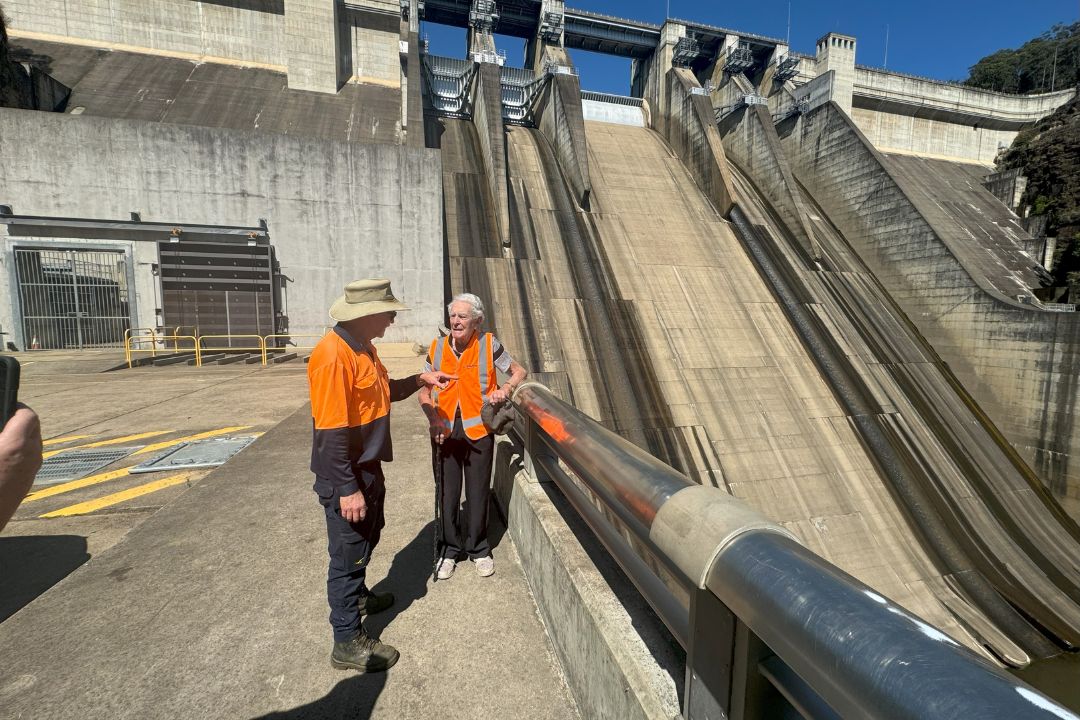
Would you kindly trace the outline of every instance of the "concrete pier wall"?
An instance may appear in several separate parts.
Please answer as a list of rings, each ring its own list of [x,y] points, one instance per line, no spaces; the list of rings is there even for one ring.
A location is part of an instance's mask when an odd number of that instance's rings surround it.
[[[732,204],[731,180],[721,139],[714,120],[712,104],[708,95],[691,92],[700,86],[687,68],[671,68],[661,79],[660,97],[649,97],[650,106],[663,108],[663,120],[655,126],[690,171],[701,189],[714,205],[718,213],[725,215],[729,212]]]
[[[719,124],[724,140],[725,154],[750,176],[755,185],[773,204],[789,231],[795,235],[809,258],[817,258],[821,254],[807,221],[807,211],[798,190],[794,176],[772,124],[771,116],[767,106],[756,105],[744,107],[732,113]]]
[[[538,119],[537,126],[550,142],[563,173],[573,191],[575,199],[580,206],[587,207],[591,188],[587,146],[585,138],[584,109],[578,76],[554,73],[536,105],[535,111]]]
[[[327,310],[344,285],[357,277],[385,276],[391,278],[395,292],[414,310],[400,314],[385,339],[425,341],[433,337],[442,318],[443,247],[440,157],[436,150],[379,144],[364,144],[206,128],[0,109],[0,202],[12,205],[17,214],[126,220],[130,211],[140,211],[144,220],[213,225],[251,226],[265,217],[283,274],[291,278],[286,287],[291,333],[319,332],[328,323]],[[152,294],[138,298],[139,326],[154,326],[155,300]],[[0,324],[10,328],[11,310],[7,303],[0,304]],[[0,297],[10,297],[7,288],[0,288]]]

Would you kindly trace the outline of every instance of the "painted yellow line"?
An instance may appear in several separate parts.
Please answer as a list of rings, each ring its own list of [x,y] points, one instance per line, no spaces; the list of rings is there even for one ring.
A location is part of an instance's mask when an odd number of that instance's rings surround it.
[[[248,429],[252,426],[233,426],[205,432],[176,439],[159,443],[149,445],[132,454],[134,455],[140,455],[171,447],[184,442],[190,442]]]
[[[40,515],[39,518],[51,518],[86,514],[173,486],[187,482],[191,476],[191,472],[171,476],[99,498],[85,502],[76,504]]]
[[[23,505],[32,502],[118,478],[130,475],[130,467],[120,469],[75,480],[68,482],[47,487],[36,492],[30,493],[23,501]]]
[[[23,500],[23,504],[32,502],[126,476],[131,475],[131,466],[51,486],[30,494]],[[205,438],[236,430],[243,430],[251,426],[237,426],[239,427],[226,428],[159,443],[147,447],[134,454],[139,454],[153,450],[160,450],[186,442]],[[257,437],[264,434],[260,432],[252,434]]]
[[[61,437],[47,440],[43,442],[43,446],[48,446],[90,438],[96,435],[73,435],[71,436]]]
[[[43,453],[43,458],[48,458],[60,453],[70,450],[81,449],[88,449],[120,444],[131,442],[167,434],[174,431],[168,430],[163,431],[154,431],[135,434],[107,440],[60,449]]]

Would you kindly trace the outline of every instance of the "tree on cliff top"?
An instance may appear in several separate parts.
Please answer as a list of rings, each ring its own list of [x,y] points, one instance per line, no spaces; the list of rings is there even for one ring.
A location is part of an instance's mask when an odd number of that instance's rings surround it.
[[[1069,25],[1057,24],[1044,34],[1026,43],[1019,49],[1003,49],[983,58],[970,68],[969,78],[964,83],[974,87],[1010,93],[1036,93],[1073,88],[1080,79],[1080,21]]]

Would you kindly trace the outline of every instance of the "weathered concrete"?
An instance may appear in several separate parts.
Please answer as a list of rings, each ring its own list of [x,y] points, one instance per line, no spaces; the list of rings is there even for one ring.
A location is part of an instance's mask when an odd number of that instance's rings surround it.
[[[108,3],[81,3],[74,5],[63,0],[5,0],[12,37],[43,36],[78,39],[116,46],[183,53],[202,59],[226,59],[284,69],[285,22],[283,0],[255,0],[251,4],[207,2],[177,2],[173,0],[120,0]]]
[[[694,176],[702,190],[722,216],[730,211],[732,200],[730,193],[731,181],[721,139],[715,123],[711,101],[707,95],[691,93],[692,89],[700,87],[692,73],[686,68],[674,68],[668,72],[665,78],[666,101],[660,105],[667,108],[666,121],[660,125],[667,130],[661,133]]]
[[[587,121],[591,121],[630,125],[634,127],[647,127],[644,109],[640,107],[585,99],[581,100],[583,118]]]
[[[494,489],[508,520],[508,527],[551,641],[566,672],[567,681],[582,715],[589,718],[670,719],[680,717],[679,697],[685,665],[685,653],[554,485],[538,483],[521,468],[521,448],[504,438],[498,444]]]
[[[347,84],[336,94],[290,90],[285,72],[215,63],[198,63],[191,60],[107,50],[62,43],[21,40],[16,44],[19,52],[29,53],[59,81],[73,88],[66,110],[84,115],[234,129],[254,132],[318,137],[324,139],[397,144],[402,143],[401,90],[376,84]]]
[[[850,119],[832,104],[802,117],[781,133],[785,150],[799,178],[898,303],[1025,460],[1076,518],[1080,509],[1080,474],[1071,459],[1080,449],[1080,436],[1074,430],[1074,408],[1078,399],[1075,366],[1080,356],[1080,323],[1074,313],[1042,312],[1031,290],[1038,277],[1032,261],[1007,236],[1021,230],[998,227],[992,222],[972,226],[968,206],[978,209],[981,197],[993,205],[997,201],[976,183],[950,184],[948,175],[920,169],[908,173],[875,150]],[[956,201],[958,193],[971,199]],[[983,240],[972,240],[976,231]]]
[[[491,194],[496,229],[500,243],[504,246],[510,245],[509,213],[505,140],[502,115],[500,66],[493,62],[480,62],[473,83],[473,94],[471,105],[488,188]]]
[[[833,73],[831,92],[833,101],[846,112],[850,114],[852,106],[852,92],[855,76],[856,38],[836,33],[828,33],[816,42],[816,69],[819,76],[829,72]]]
[[[249,226],[266,217],[283,273],[293,281],[287,287],[290,330],[295,333],[321,333],[329,306],[345,284],[359,276],[386,276],[413,311],[401,314],[386,339],[428,342],[442,318],[442,201],[438,151],[408,147],[325,141],[287,135],[258,135],[234,131],[0,109],[0,200],[25,214],[106,219],[126,218],[135,209],[145,218],[172,222]],[[139,288],[137,326],[156,327],[150,266],[157,249],[147,244],[125,242],[133,254]],[[10,304],[0,304],[0,326],[12,328]],[[0,277],[0,297],[12,298],[9,273]],[[6,250],[21,240],[9,237],[4,240]]]
[[[855,67],[852,86],[853,106],[848,111],[859,127],[878,150],[890,152],[905,152],[925,156],[988,163],[992,163],[1000,149],[1010,145],[1020,129],[1032,125],[1074,97],[1075,89],[1035,95],[1011,95],[877,69]]]
[[[341,38],[339,13],[344,10],[336,0],[284,0],[285,14],[284,50],[290,88],[325,93],[336,93],[342,81],[343,67],[339,45]]]
[[[8,0],[5,5],[13,38],[74,43],[111,50],[127,51],[204,62],[226,63],[290,73],[291,87],[333,94],[346,81],[379,84],[396,88],[401,84],[398,58],[398,4],[374,0],[356,0],[347,7],[335,0],[253,0],[244,3],[176,0],[121,0],[117,2],[72,4],[59,0]]]
[[[558,73],[551,75],[544,92],[533,107],[537,118],[537,126],[549,141],[578,204],[583,207],[588,207],[591,186],[580,83],[576,75]],[[570,66],[568,55],[563,65]]]
[[[411,401],[399,404],[391,416],[397,458],[387,466],[387,525],[368,572],[371,586],[397,595],[394,607],[367,620],[369,629],[400,649],[401,660],[389,673],[366,676],[331,669],[328,660],[331,638],[326,620],[324,519],[313,493],[305,448],[310,441],[310,417],[306,406],[129,533],[124,541],[98,556],[0,626],[0,643],[9,651],[8,671],[0,682],[5,717],[18,718],[331,717],[395,718],[437,716],[459,718],[526,716],[554,720],[577,718],[510,541],[496,513],[492,513],[497,573],[482,579],[465,563],[449,581],[431,582],[432,484],[426,422]],[[421,362],[416,358],[386,361],[393,377],[416,371]],[[58,646],[65,647],[63,664],[55,661]]]
[[[727,155],[752,178],[757,188],[768,197],[783,219],[786,227],[796,236],[810,258],[821,258],[821,249],[808,222],[808,212],[797,186],[794,175],[781,146],[767,106],[754,105],[743,107],[724,118],[719,125]]]

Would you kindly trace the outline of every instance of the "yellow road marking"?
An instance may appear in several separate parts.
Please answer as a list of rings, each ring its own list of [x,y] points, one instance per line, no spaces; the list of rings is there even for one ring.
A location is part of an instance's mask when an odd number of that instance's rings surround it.
[[[31,493],[23,500],[23,504],[32,502],[126,476],[130,474],[130,467],[131,466],[51,486]],[[164,449],[181,443],[210,437],[235,430],[243,430],[251,426],[237,426],[239,427],[226,428],[155,444],[147,447],[134,454],[139,454],[153,450]],[[264,433],[253,433],[257,437]]]
[[[42,445],[47,446],[54,445],[93,437],[96,435],[73,435],[64,437],[56,438],[44,441]]]
[[[55,450],[43,453],[43,458],[48,458],[65,451],[77,449],[89,449],[125,443],[158,436],[172,432],[170,429],[163,431],[154,431],[135,434],[112,439]]]
[[[99,498],[63,508],[40,515],[39,518],[47,518],[82,515],[173,486],[187,482],[192,474],[187,473],[171,476]]]
[[[172,440],[146,446],[132,455],[139,455],[171,447],[181,443],[195,441],[233,432],[249,429],[252,426],[233,426],[205,432]]]
[[[79,479],[64,483],[51,486],[30,494],[22,501],[25,504],[57,495],[129,475],[131,468],[120,469]]]

